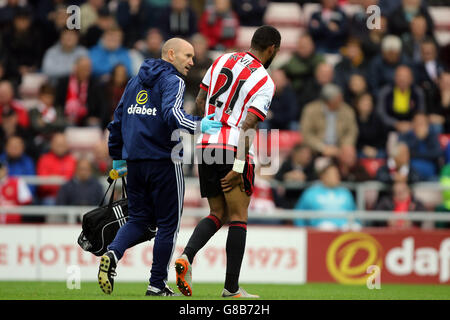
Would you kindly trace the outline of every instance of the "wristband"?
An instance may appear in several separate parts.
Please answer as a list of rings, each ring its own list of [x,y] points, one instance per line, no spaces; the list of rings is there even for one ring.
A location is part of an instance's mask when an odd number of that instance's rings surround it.
[[[237,159],[235,159],[234,163],[233,168],[232,170],[239,173],[243,173],[245,164],[245,161]]]

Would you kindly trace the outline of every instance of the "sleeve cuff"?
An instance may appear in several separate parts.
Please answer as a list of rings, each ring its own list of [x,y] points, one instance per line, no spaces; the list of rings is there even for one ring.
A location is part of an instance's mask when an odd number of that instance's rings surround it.
[[[200,83],[200,88],[206,91],[208,91],[208,86],[204,85],[206,84]]]
[[[262,121],[266,120],[265,119],[265,115],[259,110],[253,107],[250,107],[248,110],[248,112],[250,112],[254,114]]]

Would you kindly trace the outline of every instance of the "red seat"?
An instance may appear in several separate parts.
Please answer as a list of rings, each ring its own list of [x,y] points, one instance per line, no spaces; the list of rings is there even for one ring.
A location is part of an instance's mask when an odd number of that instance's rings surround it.
[[[364,158],[359,160],[359,164],[365,168],[368,173],[371,177],[371,178],[375,178],[377,172],[380,167],[384,165],[386,161],[385,159],[377,158]]]

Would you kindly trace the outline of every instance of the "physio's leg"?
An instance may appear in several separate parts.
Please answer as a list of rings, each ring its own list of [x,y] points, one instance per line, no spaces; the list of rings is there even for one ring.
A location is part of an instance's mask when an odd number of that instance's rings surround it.
[[[209,197],[208,201],[210,209],[210,215],[204,218],[198,223],[185,248],[183,253],[187,256],[190,263],[192,263],[194,258],[197,253],[221,227],[223,223],[227,221],[227,211],[225,199],[223,193],[218,196],[214,197]]]
[[[127,182],[128,210],[129,216],[127,222],[121,227],[112,243],[108,246],[108,250],[112,250],[119,261],[126,250],[138,242],[138,241],[146,231],[152,222],[151,213],[153,205],[151,198],[147,195],[148,188],[145,177],[142,171],[142,163],[130,163],[129,161],[128,166]]]
[[[184,193],[184,178],[181,164],[174,164],[171,162],[168,164],[163,164],[155,165],[152,184],[152,197],[155,208],[154,210],[158,229],[153,250],[153,260],[150,281],[150,291],[154,288],[163,289],[166,285],[169,268],[176,242],[180,224],[183,207]]]
[[[246,193],[241,191],[239,185],[229,192],[225,193],[225,198],[229,212],[230,220],[226,245],[227,265],[226,269],[225,288],[232,293],[237,292],[239,288],[239,276],[242,262],[245,250],[247,227],[248,213],[248,209],[250,198]]]

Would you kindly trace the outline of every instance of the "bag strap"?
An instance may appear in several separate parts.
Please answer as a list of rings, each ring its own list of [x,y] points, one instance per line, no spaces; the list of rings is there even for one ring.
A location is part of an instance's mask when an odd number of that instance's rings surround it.
[[[111,202],[113,198],[115,187],[116,180],[110,179],[109,176],[107,180],[109,184],[109,185],[99,205],[99,207],[103,206],[104,202],[105,199],[111,187],[112,186],[114,185],[111,196],[110,201]]]
[[[127,198],[127,185],[125,177],[122,177],[122,199]]]

